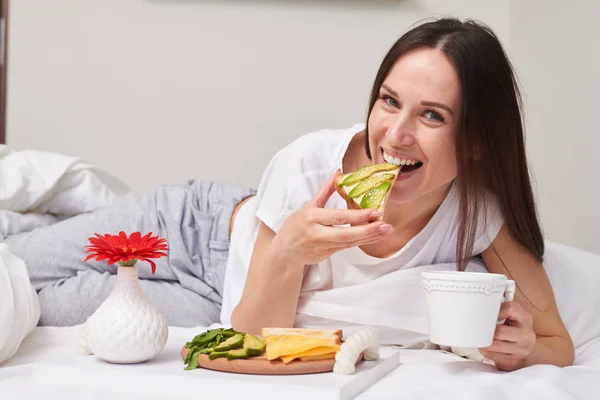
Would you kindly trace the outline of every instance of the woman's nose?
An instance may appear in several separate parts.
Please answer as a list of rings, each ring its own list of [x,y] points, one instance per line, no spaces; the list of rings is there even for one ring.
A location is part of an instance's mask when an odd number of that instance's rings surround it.
[[[404,112],[401,112],[397,114],[396,120],[392,124],[388,131],[390,141],[394,144],[404,146],[409,146],[415,144],[415,122],[409,114]]]

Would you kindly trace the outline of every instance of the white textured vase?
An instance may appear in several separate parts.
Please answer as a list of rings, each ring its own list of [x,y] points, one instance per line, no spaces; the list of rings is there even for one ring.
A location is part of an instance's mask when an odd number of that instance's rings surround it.
[[[81,353],[94,354],[108,362],[117,363],[137,363],[144,362],[154,357],[164,349],[168,336],[168,327],[164,318],[159,312],[146,298],[141,289],[136,266],[119,266],[115,285],[110,295],[86,322],[81,329],[79,343],[79,349]]]

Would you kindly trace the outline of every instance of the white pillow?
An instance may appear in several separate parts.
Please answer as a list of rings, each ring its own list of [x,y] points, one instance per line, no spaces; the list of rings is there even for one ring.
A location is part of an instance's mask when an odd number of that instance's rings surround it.
[[[0,242],[0,365],[15,354],[24,338],[30,334],[36,326],[40,317],[40,307],[37,295],[30,282],[25,263],[11,252],[7,244]]]
[[[544,264],[547,273],[552,284],[560,314],[572,338],[575,348],[579,347],[589,341],[600,337],[600,255],[594,254],[565,245],[548,241],[546,245]]]
[[[131,195],[130,188],[116,177],[100,167],[89,164],[79,158],[67,156],[62,154],[35,150],[12,150],[5,145],[0,145],[0,209],[20,213],[33,213],[72,216],[111,204]]]

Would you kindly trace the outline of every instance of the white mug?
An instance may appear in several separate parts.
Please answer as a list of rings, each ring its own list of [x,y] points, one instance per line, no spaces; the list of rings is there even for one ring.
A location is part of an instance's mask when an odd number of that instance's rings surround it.
[[[430,341],[437,345],[475,348],[486,347],[492,344],[497,324],[503,324],[504,320],[498,321],[501,304],[513,300],[515,291],[515,282],[500,274],[452,271],[438,271],[434,272],[423,272],[421,276],[426,295],[427,313]]]

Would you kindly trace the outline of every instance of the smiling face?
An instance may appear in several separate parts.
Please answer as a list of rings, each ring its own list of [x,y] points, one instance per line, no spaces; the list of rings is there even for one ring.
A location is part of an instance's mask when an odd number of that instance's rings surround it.
[[[397,181],[394,185],[389,200],[393,202],[407,202],[419,199],[425,196],[443,197],[451,183],[457,175],[457,164],[455,146],[456,128],[461,107],[460,84],[456,70],[442,51],[425,47],[410,51],[397,60],[379,90],[379,97],[375,103],[368,120],[370,155],[373,163],[390,162],[403,165],[402,169]]]

